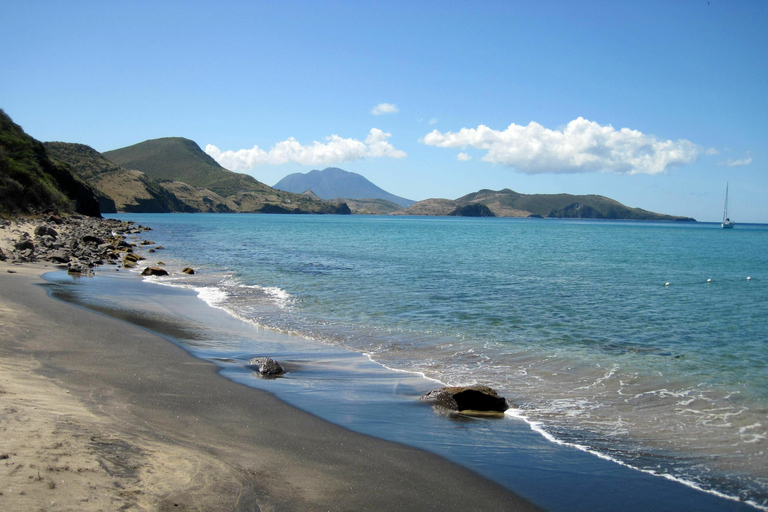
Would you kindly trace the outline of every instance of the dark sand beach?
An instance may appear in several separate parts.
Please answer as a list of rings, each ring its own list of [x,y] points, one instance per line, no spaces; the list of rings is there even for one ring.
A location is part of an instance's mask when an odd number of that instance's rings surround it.
[[[14,265],[0,264],[0,493],[0,510],[534,510],[532,505],[501,486],[455,464],[421,450],[354,433],[288,405],[268,393],[237,384],[218,375],[215,365],[195,358],[166,339],[135,326],[48,297],[39,275],[54,268],[42,264]]]

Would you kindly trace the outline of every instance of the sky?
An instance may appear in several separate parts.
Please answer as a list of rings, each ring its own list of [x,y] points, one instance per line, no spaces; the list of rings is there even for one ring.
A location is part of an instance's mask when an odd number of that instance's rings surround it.
[[[361,174],[385,190],[408,199],[456,198],[481,189],[511,189],[521,193],[600,194],[634,207],[711,222],[721,221],[726,184],[730,187],[729,216],[737,222],[768,223],[768,2],[763,0],[587,1],[306,1],[135,1],[131,2],[0,0],[0,107],[30,135],[40,140],[82,143],[102,152],[161,137],[188,137],[228,169],[249,174],[270,186],[291,173],[334,167]]]

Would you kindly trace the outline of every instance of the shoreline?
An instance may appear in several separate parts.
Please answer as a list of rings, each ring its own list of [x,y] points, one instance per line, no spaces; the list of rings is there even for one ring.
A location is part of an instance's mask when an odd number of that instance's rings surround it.
[[[498,483],[511,492],[527,497],[547,510],[562,512],[610,510],[740,511],[755,510],[752,506],[696,489],[683,483],[640,471],[576,448],[553,443],[524,423],[510,418],[480,421],[445,417],[417,402],[416,398],[426,390],[415,376],[390,371],[363,355],[314,344],[309,340],[279,333],[245,323],[221,309],[211,307],[190,290],[148,281],[133,273],[100,273],[84,281],[57,272],[46,276],[46,287],[52,296],[85,309],[99,312],[151,331],[195,357],[214,364],[220,377],[266,392],[288,404],[331,423],[373,437],[425,450]],[[290,365],[288,374],[278,379],[259,379],[242,366],[254,354],[267,355]]]
[[[511,421],[489,422],[492,427],[460,425],[445,418],[434,421],[432,412],[420,407],[422,413],[414,415],[410,403],[414,397],[400,393],[381,402],[382,394],[358,397],[345,405],[334,398],[338,395],[347,395],[354,388],[374,385],[368,370],[358,367],[347,369],[337,365],[339,355],[317,352],[299,338],[289,342],[278,340],[258,328],[245,334],[249,342],[233,345],[230,336],[241,332],[243,322],[220,308],[212,307],[185,287],[167,286],[160,281],[142,279],[136,272],[114,273],[107,265],[93,277],[82,279],[67,277],[62,271],[67,267],[39,264],[12,265],[0,262],[0,289],[6,289],[5,270],[20,272],[30,279],[29,287],[38,289],[48,300],[69,306],[73,311],[95,315],[115,323],[110,330],[137,329],[193,359],[182,364],[198,369],[206,367],[217,379],[248,387],[246,392],[265,393],[281,405],[331,427],[384,444],[391,444],[431,456],[449,465],[458,465],[459,469],[513,497],[513,501],[501,500],[511,508],[487,507],[494,510],[529,510],[522,494],[550,510],[613,510],[617,507],[627,510],[745,510],[753,508],[725,496],[716,498],[710,493],[677,481],[661,482],[666,479],[627,467],[619,469],[616,461],[599,461],[598,455],[545,440],[539,432],[529,435],[512,426],[503,427]],[[196,445],[190,454],[179,448],[178,436],[184,437],[184,432],[163,433],[163,440],[156,439],[157,431],[153,430],[151,438],[141,437],[134,431],[124,431],[124,439],[118,437],[117,448],[130,455],[132,446],[139,446],[133,455],[140,462],[127,464],[146,469],[139,479],[135,471],[131,480],[121,480],[118,495],[111,497],[113,503],[130,495],[132,501],[118,501],[125,506],[141,509],[164,509],[168,504],[157,500],[162,489],[183,488],[181,494],[197,503],[214,491],[216,504],[201,509],[259,509],[249,505],[242,505],[239,498],[232,503],[231,489],[238,488],[238,496],[256,492],[269,498],[271,490],[256,487],[237,470],[230,479],[232,456],[242,456],[242,451],[227,454],[223,469],[215,469],[222,461],[222,454],[202,459],[199,451],[211,455],[216,446]],[[273,351],[274,357],[292,357],[301,370],[292,377],[254,384],[253,377],[241,372],[245,351],[266,350]],[[205,472],[198,467],[208,468],[228,482],[224,494],[207,485],[196,495],[188,490],[199,488],[183,465],[190,460],[195,461],[196,473]],[[266,501],[258,506],[277,510],[314,509],[315,501],[294,505]],[[386,503],[377,501],[356,504],[350,508],[374,510],[393,508],[392,501],[402,490],[396,490]],[[417,509],[448,509],[441,500],[447,499],[441,494],[422,500]],[[82,465],[48,465],[56,471],[96,472],[100,469]],[[220,354],[226,359],[216,359],[215,341],[225,333],[231,355]],[[57,482],[44,473],[27,475],[29,480],[56,488]],[[3,295],[0,299],[0,329],[6,324],[14,326],[15,312],[8,323],[3,317],[14,309],[4,308]],[[64,409],[70,391],[58,389],[61,399],[51,406],[52,411]],[[100,424],[87,407],[81,414],[83,425]],[[420,384],[392,381],[384,384],[389,388],[419,388]],[[23,380],[23,375],[41,372],[20,364],[22,371],[13,377],[14,382]],[[464,432],[458,437],[436,441],[431,436],[439,438],[457,427]],[[91,453],[100,443],[92,442],[80,447],[80,453]],[[321,479],[325,476],[303,472],[298,481]],[[145,400],[154,401],[155,397],[143,396],[123,408],[128,409]],[[44,445],[51,447],[74,443],[64,438]],[[471,498],[471,510],[484,510],[482,503]],[[197,417],[184,426],[199,427]],[[329,376],[330,362],[335,360],[335,373]],[[257,476],[270,476],[274,465]],[[0,456],[9,454],[0,441]],[[126,386],[137,385],[129,378],[122,381]],[[160,461],[146,455],[163,453]],[[109,464],[98,466],[109,475]],[[183,396],[190,387],[177,392],[174,396]],[[58,271],[43,279],[39,276],[50,271]],[[107,364],[107,370],[121,367],[117,364]],[[0,400],[5,395],[0,381]],[[67,318],[67,331],[74,327]],[[381,386],[382,380],[376,375],[377,387]],[[108,429],[116,428],[113,421],[108,423]],[[38,459],[48,456],[38,451]],[[418,489],[414,494],[423,494],[426,490]],[[217,417],[209,426],[216,428]],[[161,444],[173,439],[172,446]],[[0,377],[13,372],[0,371]],[[214,341],[207,348],[204,340]],[[105,491],[115,490],[108,486],[102,486]],[[121,343],[128,345],[133,343],[133,339]],[[97,434],[90,437],[98,439],[104,437]],[[102,456],[98,462],[111,460]],[[393,397],[400,404],[394,407]],[[162,471],[163,479],[155,478]],[[45,311],[49,307],[35,306]],[[87,357],[94,358],[89,349]],[[361,354],[369,362],[371,357]],[[139,380],[146,379],[139,372]],[[277,491],[285,492],[285,485]],[[379,448],[370,453],[381,453]],[[398,504],[397,509],[408,509]],[[185,397],[194,403],[194,397]],[[318,510],[328,507],[320,504]],[[80,491],[81,497],[89,494]],[[27,419],[33,415],[28,410]],[[160,441],[160,448],[153,448]],[[479,447],[483,454],[475,452]]]
[[[467,469],[424,451],[349,431],[289,405],[269,393],[249,388],[221,377],[213,364],[197,359],[164,338],[143,329],[49,297],[41,286],[40,274],[54,269],[38,264],[12,265],[1,263],[0,268],[2,331],[0,386],[3,432],[0,450],[4,462],[0,505],[9,509],[53,508],[94,510],[125,507],[140,510],[539,510],[522,498]]]

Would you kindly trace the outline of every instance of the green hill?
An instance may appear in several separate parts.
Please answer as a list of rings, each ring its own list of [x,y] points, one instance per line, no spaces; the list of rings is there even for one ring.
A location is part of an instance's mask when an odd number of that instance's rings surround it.
[[[196,143],[188,139],[176,137],[150,140],[124,148],[103,153],[104,157],[122,167],[141,171],[162,184],[167,181],[181,182],[197,189],[204,189],[212,192],[224,199],[236,212],[293,213],[349,213],[348,207],[292,193],[275,190],[248,175],[233,172],[223,168],[208,155],[204,153]]]
[[[100,218],[99,204],[92,189],[72,174],[68,165],[53,161],[48,154],[43,144],[25,133],[4,111],[0,110],[0,215],[9,215],[25,213],[51,208],[78,213]]]
[[[67,163],[75,174],[94,188],[98,194],[102,212],[144,212],[149,213],[192,212],[197,210],[181,200],[174,194],[140,171],[129,171],[109,161],[91,147],[81,144],[58,142],[45,142],[45,147],[49,154],[57,160]]]
[[[496,217],[530,217],[635,220],[695,221],[691,218],[660,214],[637,208],[628,207],[612,199],[597,195],[548,194],[521,194],[508,189],[497,191],[484,189],[467,195],[455,200],[439,199],[430,199],[416,203],[401,213],[408,215],[450,215],[472,205],[483,205]]]

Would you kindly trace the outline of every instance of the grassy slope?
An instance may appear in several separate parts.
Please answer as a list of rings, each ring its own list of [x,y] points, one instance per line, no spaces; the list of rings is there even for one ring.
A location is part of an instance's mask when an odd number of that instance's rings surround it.
[[[43,144],[25,133],[21,127],[15,124],[5,112],[0,109],[0,214],[9,215],[50,208],[65,210],[98,217],[100,216],[99,204],[92,189],[74,176],[67,165],[55,162],[50,158]]]

